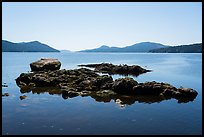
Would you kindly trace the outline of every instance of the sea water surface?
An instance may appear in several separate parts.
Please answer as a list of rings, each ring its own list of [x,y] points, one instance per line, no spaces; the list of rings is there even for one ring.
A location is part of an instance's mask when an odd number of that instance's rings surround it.
[[[8,93],[11,95],[7,97],[2,97],[2,135],[16,135],[20,134],[35,135],[40,135],[44,134],[53,135],[109,135],[125,135],[129,134],[140,135],[157,135],[161,134],[166,135],[202,135],[202,53],[125,53],[55,53],[29,52],[31,53],[21,52],[2,52],[2,85],[5,84],[9,87],[2,87],[2,93]],[[146,73],[133,78],[139,82],[153,81],[162,82],[166,82],[178,88],[181,86],[195,89],[198,93],[198,96],[192,101],[185,103],[180,103],[175,99],[165,100],[152,103],[143,102],[136,100],[130,103],[124,104],[122,105],[113,100],[106,102],[95,99],[89,96],[85,97],[78,96],[73,98],[64,99],[61,95],[54,94],[52,95],[46,92],[38,94],[30,92],[28,93],[21,93],[19,87],[16,85],[15,80],[21,73],[30,71],[30,63],[38,60],[43,57],[50,58],[56,58],[60,60],[62,64],[61,69],[71,69],[80,68],[76,65],[82,64],[97,63],[109,63],[118,64],[138,65],[154,71]],[[27,98],[22,100],[18,97],[25,94]],[[113,78],[116,79],[125,76],[113,75]]]

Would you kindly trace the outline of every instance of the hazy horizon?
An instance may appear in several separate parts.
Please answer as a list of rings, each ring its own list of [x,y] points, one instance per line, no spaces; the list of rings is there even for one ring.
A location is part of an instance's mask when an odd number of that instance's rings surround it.
[[[170,46],[187,45],[197,43],[202,43],[202,2],[124,2],[76,2],[34,2],[2,2],[2,40],[6,40],[14,43],[25,42],[38,41],[59,50],[65,50],[76,51],[97,48],[103,45],[106,45],[112,47],[123,47],[142,42],[152,42]]]

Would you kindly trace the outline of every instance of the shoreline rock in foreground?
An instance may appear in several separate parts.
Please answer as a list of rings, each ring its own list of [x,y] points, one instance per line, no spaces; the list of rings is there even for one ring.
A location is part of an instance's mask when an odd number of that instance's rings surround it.
[[[129,66],[125,64],[123,65],[114,65],[110,63],[102,63],[100,64],[93,64],[81,65],[77,65],[80,67],[84,67],[95,68],[95,71],[98,72],[112,74],[113,74],[130,75],[128,74],[132,75],[137,76],[144,73],[149,72],[152,70],[147,70],[137,65],[135,65]]]
[[[128,77],[124,78],[120,78],[115,80],[109,75],[98,75],[95,71],[85,68],[79,68],[81,69],[66,70],[64,69],[60,70],[56,70],[36,71],[28,73],[22,73],[16,80],[16,84],[20,87],[22,92],[25,91],[25,92],[33,90],[40,87],[42,88],[47,87],[51,87],[58,88],[64,97],[73,97],[81,95],[82,96],[91,96],[94,94],[100,94],[101,97],[105,96],[109,96],[109,98],[113,98],[113,96],[122,96],[124,95],[138,97],[145,97],[152,96],[157,97],[161,99],[167,99],[174,98],[181,102],[185,99],[185,102],[192,101],[194,100],[198,93],[194,90],[190,88],[177,88],[167,83],[161,83],[153,81],[151,82],[139,83],[132,78]]]

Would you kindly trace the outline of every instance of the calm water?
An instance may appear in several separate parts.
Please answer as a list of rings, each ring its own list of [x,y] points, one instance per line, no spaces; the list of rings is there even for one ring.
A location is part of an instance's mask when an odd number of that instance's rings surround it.
[[[185,134],[189,135],[194,134],[202,134],[202,54],[175,54],[127,53],[42,53],[10,53],[2,52],[2,84],[5,83],[9,86],[1,88],[3,93],[7,92],[11,95],[7,97],[2,97],[2,134],[51,134],[55,135],[66,134],[133,134],[139,135],[148,134],[168,134],[172,135],[179,134]],[[43,57],[47,57],[58,58],[62,64],[61,69],[71,69],[78,68],[77,65],[80,64],[96,63],[109,62],[115,64],[126,64],[131,65],[136,64],[153,71],[133,78],[139,82],[151,81],[166,82],[178,88],[181,86],[195,89],[199,93],[195,100],[187,103],[178,103],[176,99],[164,100],[160,102],[150,103],[141,102],[136,100],[128,104],[120,105],[113,100],[106,102],[100,101],[89,96],[85,97],[78,96],[73,98],[63,99],[61,95],[45,93],[38,94],[28,93],[22,94],[18,86],[16,85],[15,80],[21,73],[30,71],[29,64]],[[20,100],[19,96],[26,95],[27,99]],[[118,78],[123,76],[114,75],[113,78]]]

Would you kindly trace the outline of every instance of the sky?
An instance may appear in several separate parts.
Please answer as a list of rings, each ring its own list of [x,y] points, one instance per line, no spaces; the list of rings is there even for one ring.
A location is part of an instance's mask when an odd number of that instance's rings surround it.
[[[172,46],[189,44],[202,42],[202,2],[2,2],[2,39],[14,42],[23,42],[38,41],[48,45],[59,50],[65,50],[77,51],[87,49],[97,48],[103,45],[121,47],[129,46],[141,42],[154,42]]]

